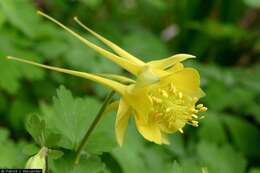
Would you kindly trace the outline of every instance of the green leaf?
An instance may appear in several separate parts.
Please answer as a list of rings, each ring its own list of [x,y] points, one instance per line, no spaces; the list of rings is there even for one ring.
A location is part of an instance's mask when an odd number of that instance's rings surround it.
[[[8,139],[9,135],[10,134],[8,130],[4,128],[0,128],[0,142],[2,142]]]
[[[46,127],[51,133],[60,135],[60,140],[57,145],[64,148],[72,150],[76,150],[78,146],[97,113],[100,107],[100,103],[95,99],[90,97],[82,98],[74,98],[69,90],[62,86],[57,90],[57,96],[53,98],[53,107],[42,107],[43,117],[46,122]],[[109,151],[116,146],[113,130],[106,130],[109,129],[113,129],[114,120],[110,116],[106,116],[100,123],[91,135],[87,144],[87,152],[99,154],[105,151]]]
[[[135,55],[141,59],[141,60],[146,61],[157,59],[165,58],[165,57],[169,56],[169,53],[167,48],[163,42],[157,37],[150,32],[146,31],[138,30],[136,31],[131,33],[127,35],[123,38],[123,47],[127,50],[134,55]],[[145,37],[145,41],[144,39]]]
[[[48,149],[48,157],[49,157],[53,159],[57,159],[61,158],[64,154],[63,152],[58,150]]]
[[[31,156],[35,154],[39,151],[39,147],[34,144],[29,144],[27,145],[23,148],[22,153],[28,156]]]
[[[183,169],[177,161],[174,161],[173,168],[173,172],[178,173],[184,173],[184,170]]]
[[[209,172],[212,173],[222,173],[226,172],[231,173],[244,173],[245,170],[247,165],[247,162],[245,158],[234,150],[230,145],[217,146],[216,144],[203,141],[199,143],[197,148],[199,157],[201,163],[207,167]]]
[[[37,16],[35,8],[29,0],[9,0],[7,1],[0,1],[0,8],[8,19],[9,22],[16,27],[26,34],[28,36],[32,38],[36,36],[38,31],[37,27],[39,27],[39,16]]]
[[[96,73],[117,73],[121,71],[120,67],[108,60],[99,55],[99,54],[92,49],[86,46],[81,42],[73,37],[69,36],[66,39],[69,45],[70,49],[67,50],[65,54],[65,61],[74,68],[78,69],[79,70],[83,70],[90,71]],[[92,36],[90,35],[83,35],[84,37],[92,42],[97,45],[102,47],[105,45],[103,45]],[[107,47],[104,48],[107,49]]]
[[[104,0],[81,0],[82,2],[83,3],[88,7],[95,9],[101,5],[102,5],[102,1]]]
[[[207,115],[205,119],[201,120],[201,125],[198,132],[200,139],[202,139],[211,142],[221,144],[223,144],[227,142],[227,138],[225,130],[220,118],[217,113],[207,112]]]
[[[14,128],[18,130],[20,130],[24,128],[24,122],[27,117],[28,114],[36,110],[34,106],[34,105],[31,104],[28,99],[19,98],[12,103],[10,107],[9,117],[10,125]]]
[[[74,37],[70,36],[66,36],[66,39],[70,48],[70,49],[67,50],[65,56],[65,61],[73,67],[79,70],[83,70],[92,71],[92,68],[99,68],[95,63],[97,57],[97,53],[93,50],[85,45]],[[88,36],[86,38],[91,40],[92,42],[93,38],[94,37]]]
[[[0,10],[0,28],[1,28],[6,19],[3,12]]]
[[[9,138],[9,133],[7,129],[0,128],[0,154],[0,168],[23,168],[24,165],[26,160],[26,156],[24,155],[22,151],[24,147],[28,145],[28,143],[26,142],[20,141],[16,143],[10,139]]]
[[[60,39],[57,37],[51,37],[51,38],[47,40],[43,40],[35,45],[36,49],[36,51],[41,52],[46,59],[52,59],[56,58],[60,56],[63,56],[68,49],[68,45],[65,41]]]
[[[0,93],[0,112],[4,112],[6,110],[7,106],[7,100],[5,96],[4,95]]]
[[[113,156],[117,160],[121,167],[124,173],[130,173],[137,172],[148,173],[148,171],[143,159],[141,156],[141,153],[144,148],[142,140],[140,138],[139,134],[137,134],[132,124],[130,124],[130,128],[128,128],[126,136],[124,142],[123,146],[115,149],[111,152]]]
[[[61,139],[61,135],[57,133],[53,132],[49,132],[48,129],[45,129],[45,134],[44,132],[45,136],[45,146],[51,147],[53,146],[57,146],[57,145]]]
[[[260,8],[260,1],[258,0],[244,0],[245,4],[246,4],[251,7],[256,8]]]
[[[66,153],[64,156],[58,159],[51,161],[50,166],[50,170],[54,171],[53,172],[72,173],[85,173],[86,171],[89,173],[107,173],[107,172],[105,165],[100,161],[102,160],[98,157],[92,156],[85,156],[81,157],[80,164],[75,165],[74,160],[75,156],[74,155],[70,153]]]
[[[167,148],[168,149],[172,152],[178,156],[180,156],[180,157],[185,155],[184,137],[182,134],[173,134],[175,135],[171,135],[169,136],[170,144]]]
[[[36,142],[42,146],[43,146],[45,142],[44,142],[45,140],[44,135],[45,125],[46,127],[45,122],[45,121],[40,119],[40,117],[36,114],[29,114],[25,124],[26,129],[34,139]]]
[[[260,143],[260,132],[258,128],[252,124],[241,118],[237,117],[230,116],[226,116],[225,115],[224,120],[231,134],[231,138],[235,145],[236,146],[247,156],[260,157],[260,153],[259,149]]]
[[[19,37],[11,32],[9,32],[5,30],[1,30],[0,33],[0,38],[1,36],[0,43],[1,47],[0,56],[0,66],[1,72],[0,83],[0,87],[2,88],[8,92],[13,94],[16,93],[19,88],[21,84],[19,80],[23,77],[29,80],[36,80],[43,79],[45,73],[42,69],[32,66],[25,64],[23,64],[8,60],[5,57],[9,55],[16,56],[26,59],[36,61],[35,58],[38,57],[33,51],[23,48],[17,46],[17,42],[18,42],[24,38],[20,37]],[[42,60],[42,59],[37,60],[38,62]]]
[[[251,169],[250,169],[249,173],[260,173],[260,168],[253,168]]]
[[[50,147],[57,146],[57,145],[61,138],[61,135],[56,132],[48,131],[50,130],[46,128],[46,123],[44,119],[37,114],[30,114],[27,119],[25,124],[26,128],[27,132],[28,131],[35,141],[35,142],[41,146],[45,146]]]
[[[170,171],[172,166],[168,159],[173,156],[171,155],[173,154],[165,152],[164,147],[153,144],[149,145],[144,143],[144,139],[137,133],[135,127],[130,122],[130,127],[128,131],[127,132],[126,138],[122,147],[119,147],[115,149],[111,152],[112,154],[121,166],[122,169],[124,173],[138,172],[147,173],[157,173],[162,171],[162,169],[165,173]]]
[[[195,163],[184,162],[181,164],[180,164],[176,161],[174,161],[174,162],[171,173],[192,173],[190,172],[195,173],[209,173],[207,172],[202,172],[203,169],[206,170],[206,168],[201,168],[197,165],[193,164]]]

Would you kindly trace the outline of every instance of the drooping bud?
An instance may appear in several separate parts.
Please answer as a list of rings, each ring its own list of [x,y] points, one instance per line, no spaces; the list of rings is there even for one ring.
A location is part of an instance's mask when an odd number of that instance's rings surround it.
[[[43,173],[45,172],[46,168],[46,159],[48,151],[48,148],[46,147],[42,147],[39,152],[35,155],[31,157],[30,157],[26,164],[25,168],[28,169],[42,169]]]

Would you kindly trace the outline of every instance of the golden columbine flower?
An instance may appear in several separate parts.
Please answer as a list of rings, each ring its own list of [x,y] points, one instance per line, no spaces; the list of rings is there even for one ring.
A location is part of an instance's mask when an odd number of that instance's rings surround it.
[[[99,83],[111,88],[116,91],[121,95],[115,126],[115,130],[118,143],[122,145],[129,118],[133,114],[137,128],[144,138],[158,144],[168,144],[166,134],[173,133],[177,131],[183,133],[183,128],[186,124],[190,124],[194,126],[198,126],[198,120],[202,118],[196,114],[208,110],[201,103],[196,106],[197,100],[205,94],[200,87],[200,77],[198,72],[192,68],[185,68],[181,62],[189,58],[194,58],[194,56],[186,54],[178,54],[161,60],[151,61],[146,63],[137,58],[95,32],[84,25],[75,16],[74,20],[85,29],[95,36],[114,51],[117,55],[106,50],[96,45],[89,41],[51,17],[41,12],[37,12],[41,15],[47,18],[66,30],[77,38],[87,46],[93,49],[108,59],[112,61],[129,72],[136,77],[136,81],[127,77],[111,74],[94,74],[55,67],[45,65],[13,57],[7,58],[52,70],[69,74],[91,80]]]
[[[42,172],[44,173],[46,169],[46,159],[48,151],[48,148],[44,147],[42,147],[38,153],[30,158],[29,159],[26,164],[25,168],[28,169],[40,169],[44,170]]]

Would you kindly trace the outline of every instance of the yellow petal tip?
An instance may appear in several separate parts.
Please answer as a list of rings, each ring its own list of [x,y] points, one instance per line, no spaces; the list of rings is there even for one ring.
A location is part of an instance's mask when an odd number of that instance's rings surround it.
[[[189,54],[179,54],[181,55],[188,58],[196,58],[196,56]]]

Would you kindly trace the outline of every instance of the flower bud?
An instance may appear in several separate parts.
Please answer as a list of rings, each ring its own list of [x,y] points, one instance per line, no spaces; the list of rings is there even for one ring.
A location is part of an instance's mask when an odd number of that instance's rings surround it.
[[[44,147],[42,147],[38,153],[30,158],[29,159],[26,164],[25,168],[28,169],[42,169],[43,173],[45,172],[46,168],[46,159],[48,151],[48,148]]]

